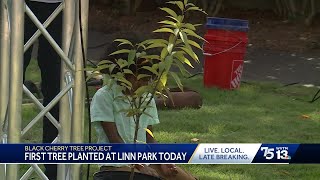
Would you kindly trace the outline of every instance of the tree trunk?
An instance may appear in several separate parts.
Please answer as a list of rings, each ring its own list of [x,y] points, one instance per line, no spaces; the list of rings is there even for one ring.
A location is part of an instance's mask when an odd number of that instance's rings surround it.
[[[305,22],[307,26],[310,26],[311,25],[316,14],[315,0],[310,0],[310,3],[311,11]]]

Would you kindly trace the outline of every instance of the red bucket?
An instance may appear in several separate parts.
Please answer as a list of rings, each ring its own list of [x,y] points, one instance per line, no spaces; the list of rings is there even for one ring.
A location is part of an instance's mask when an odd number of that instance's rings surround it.
[[[205,57],[204,66],[204,83],[205,87],[216,87],[224,89],[235,89],[240,87],[241,79],[242,74],[243,70],[244,57],[246,52],[246,48],[248,41],[247,33],[242,31],[233,31],[221,29],[208,29],[205,38],[208,42],[204,44],[204,52]]]

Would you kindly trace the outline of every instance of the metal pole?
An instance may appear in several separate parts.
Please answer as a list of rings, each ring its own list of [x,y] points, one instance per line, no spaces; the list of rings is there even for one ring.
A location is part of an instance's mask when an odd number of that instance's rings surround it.
[[[68,93],[69,103],[69,108],[72,115],[72,102],[71,104],[73,97],[73,89],[71,88]],[[73,78],[71,73],[70,72],[66,72],[65,79],[66,83],[68,84],[72,82],[73,82]]]
[[[32,175],[34,171],[33,167],[30,167],[27,171],[20,179],[21,180],[28,180],[31,175]]]
[[[48,178],[42,171],[39,167],[38,165],[34,164],[31,165],[36,173],[40,176],[42,180],[50,180]]]
[[[61,12],[63,8],[63,4],[62,2],[48,18],[44,23],[43,25],[45,29],[46,28],[51,24],[51,23]],[[38,29],[35,33],[28,41],[24,46],[24,52],[26,52],[32,45],[41,34],[41,31]]]
[[[81,19],[81,24],[83,25],[85,34],[87,31],[87,25],[88,5],[88,1],[81,1],[83,9],[79,9],[79,1],[77,1],[76,6],[76,12],[75,29],[76,27],[75,34],[75,43],[74,60],[75,68],[74,91],[72,117],[72,143],[83,143],[84,138],[84,116],[85,118],[84,110],[85,106],[84,99],[85,90],[84,86],[85,82],[84,77],[84,68],[83,59],[85,56],[82,51],[82,45],[86,48],[86,45],[81,44],[81,40],[82,36],[80,29],[79,11],[81,11],[81,17],[84,18],[85,23]],[[81,164],[75,164],[71,166],[72,175],[72,179],[76,180],[81,179]]]
[[[6,133],[8,133],[3,131],[4,129],[4,124],[6,116],[6,114],[8,106],[9,84],[9,76],[10,60],[9,62],[10,54],[9,48],[10,44],[10,34],[9,30],[8,13],[8,6],[6,1],[2,0],[0,6],[0,79],[1,77],[0,84],[0,98],[1,96],[0,105],[0,143],[5,143],[3,140],[5,132]],[[6,172],[6,165],[2,164],[0,166],[0,179],[5,179]]]
[[[20,143],[21,135],[21,124],[22,114],[21,110],[22,106],[22,102],[23,66],[23,57],[24,35],[24,10],[25,6],[24,1],[20,0],[15,0],[11,2],[12,6],[10,17],[11,24],[11,42],[10,75],[11,82],[9,88],[10,86],[9,101],[9,106],[8,137],[8,143]],[[18,180],[18,170],[19,166],[16,164],[8,165],[7,172],[7,180]]]
[[[38,106],[39,109],[42,110],[45,108],[33,94],[29,91],[25,85],[23,85],[23,90],[26,95],[33,101],[36,106]],[[50,121],[58,130],[59,132],[61,127],[58,121],[52,116],[50,112],[46,113],[45,115]]]
[[[61,49],[54,39],[52,37],[48,32],[43,26],[42,24],[30,9],[27,5],[26,7],[26,14],[29,16],[32,21],[41,32],[43,36],[47,39],[49,43],[67,65],[71,70],[74,70],[74,68],[72,64],[69,60],[69,59],[66,55]]]
[[[65,54],[70,58],[70,53],[69,55],[72,40],[72,36],[74,27],[74,17],[75,19],[74,12],[74,6],[75,8],[74,0],[64,0],[63,23],[63,28],[62,30],[63,34],[62,39],[62,49]],[[60,139],[60,143],[70,143],[71,141],[71,114],[69,104],[71,103],[67,95],[66,95],[61,98],[60,103],[59,122],[60,120],[61,129],[59,133]],[[65,80],[65,76],[69,73],[70,73],[64,61],[61,61],[61,78],[60,83],[61,89],[62,89],[67,86],[67,84]],[[58,170],[57,174],[57,178],[58,180],[62,180],[66,179],[68,168],[69,166],[65,164],[59,164],[57,170]]]
[[[0,75],[1,79],[0,84],[0,95],[1,99],[0,104],[0,133],[1,141],[2,143],[3,130],[5,118],[6,113],[8,104],[9,84],[9,76],[10,60],[9,62],[10,54],[9,48],[10,36],[9,28],[8,15],[8,9],[6,1],[2,0],[4,1],[1,1],[0,14],[1,12],[0,21],[0,52]]]
[[[85,59],[87,59],[87,50],[88,42],[87,44],[88,34],[88,25],[89,9],[89,0],[80,0],[81,2],[81,18],[82,18],[81,20],[82,30],[83,44],[85,56]]]
[[[73,84],[72,83],[67,86],[60,92],[59,93],[44,109],[42,109],[40,113],[25,127],[21,133],[22,137],[23,136],[31,129],[33,125],[41,119],[47,113],[60,101],[61,97],[65,95],[71,88]]]

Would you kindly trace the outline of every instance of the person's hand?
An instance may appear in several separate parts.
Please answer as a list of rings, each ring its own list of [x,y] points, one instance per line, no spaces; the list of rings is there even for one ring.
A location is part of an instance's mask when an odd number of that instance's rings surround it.
[[[177,167],[173,164],[161,164],[160,167],[163,174],[167,176],[176,176],[178,172],[177,169]]]
[[[155,170],[151,168],[146,165],[135,165],[135,168],[139,170],[141,173],[149,175],[156,177],[159,177],[159,175],[156,170]]]

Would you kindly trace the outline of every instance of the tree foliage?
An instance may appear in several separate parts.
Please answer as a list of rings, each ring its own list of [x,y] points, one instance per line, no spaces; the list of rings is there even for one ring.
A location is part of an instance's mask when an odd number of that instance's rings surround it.
[[[99,63],[97,68],[89,69],[95,72],[108,72],[105,76],[105,81],[111,87],[115,80],[120,86],[120,90],[128,93],[124,93],[117,99],[127,100],[130,104],[130,108],[121,110],[128,116],[132,116],[136,124],[135,141],[136,143],[140,117],[143,114],[150,116],[146,112],[152,99],[156,95],[166,99],[169,90],[168,83],[168,79],[172,79],[177,85],[177,86],[183,90],[183,86],[179,74],[183,76],[189,74],[185,66],[193,67],[192,63],[199,63],[198,55],[194,52],[194,48],[202,49],[198,42],[205,40],[196,33],[196,25],[184,21],[186,14],[191,11],[205,13],[203,10],[187,0],[180,1],[170,1],[166,3],[177,6],[177,12],[167,7],[159,8],[167,14],[165,19],[159,22],[160,27],[152,32],[157,33],[162,33],[167,35],[168,39],[148,39],[138,43],[130,41],[126,39],[116,39],[115,42],[117,42],[120,49],[110,54],[110,56],[123,55],[124,58],[117,59],[116,61],[110,60],[104,60]],[[127,75],[133,76],[138,80],[145,78],[150,78],[150,83],[137,88],[127,79]],[[178,73],[171,70],[173,66],[178,67],[179,71]],[[135,72],[133,72],[131,66],[136,66]],[[151,49],[157,49],[160,51],[148,51]],[[143,65],[145,61],[149,65]],[[160,52],[158,53],[149,53],[151,52]]]

